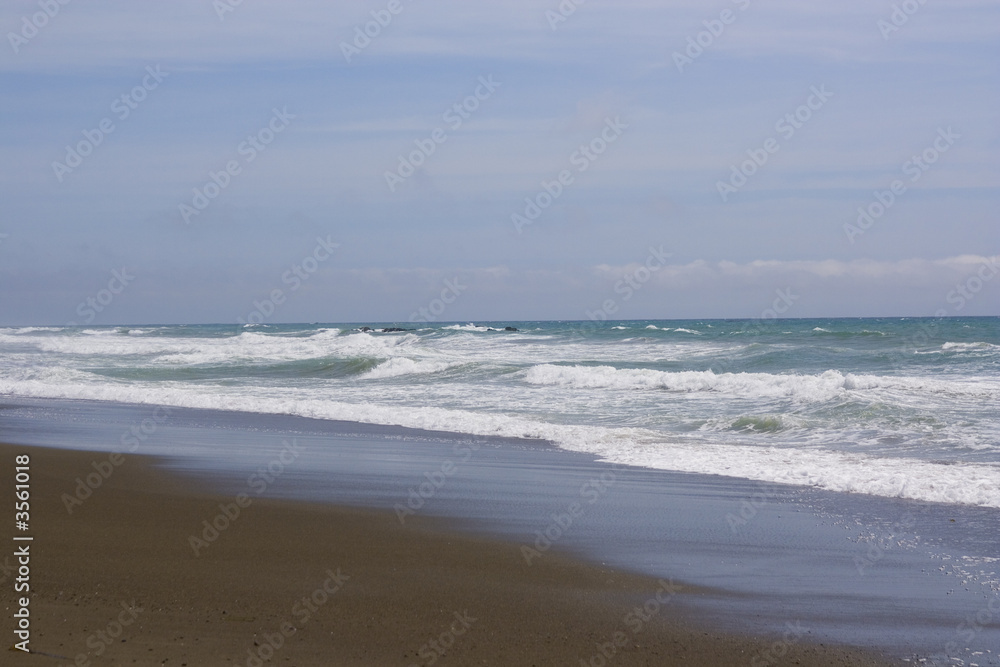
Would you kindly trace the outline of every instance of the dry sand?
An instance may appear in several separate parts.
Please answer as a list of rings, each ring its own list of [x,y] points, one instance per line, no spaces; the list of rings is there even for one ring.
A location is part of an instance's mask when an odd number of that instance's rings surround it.
[[[12,501],[0,571],[1,626],[12,646],[17,606],[15,534],[30,534],[31,655],[15,650],[0,652],[2,665],[165,665],[177,667],[272,664],[286,666],[335,665],[875,665],[898,664],[851,648],[812,645],[798,637],[744,638],[691,627],[679,617],[675,602],[698,590],[574,561],[550,553],[526,567],[519,546],[450,532],[443,522],[417,518],[402,526],[391,513],[256,498],[196,556],[189,541],[235,497],[215,494],[203,484],[156,468],[156,460],[132,455],[70,515],[62,500],[105,454],[0,445],[0,489],[6,498],[13,496],[15,453],[30,453],[31,494],[30,531],[15,531]]]

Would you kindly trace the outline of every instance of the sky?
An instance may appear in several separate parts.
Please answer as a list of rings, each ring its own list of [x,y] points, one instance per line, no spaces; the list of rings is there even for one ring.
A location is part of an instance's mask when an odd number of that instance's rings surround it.
[[[339,1],[189,0],[153,1],[9,0],[0,5],[0,326],[91,324],[461,321],[977,315],[1000,315],[1000,4],[976,0],[732,0],[657,2],[646,0],[391,0]]]

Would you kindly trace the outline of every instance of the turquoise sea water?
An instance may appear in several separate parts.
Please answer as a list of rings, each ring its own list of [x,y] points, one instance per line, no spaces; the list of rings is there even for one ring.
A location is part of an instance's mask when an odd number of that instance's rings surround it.
[[[295,415],[491,435],[546,438],[563,448],[594,453],[608,461],[885,496],[1000,507],[1000,317],[929,319],[907,318],[565,322],[389,323],[92,327],[29,327],[0,329],[0,396],[91,399]]]

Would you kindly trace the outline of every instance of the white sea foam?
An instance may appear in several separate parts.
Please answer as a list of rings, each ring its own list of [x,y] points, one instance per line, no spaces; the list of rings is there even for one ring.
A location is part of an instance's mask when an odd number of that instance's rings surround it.
[[[429,374],[440,372],[461,365],[460,363],[452,362],[421,360],[415,360],[405,357],[394,357],[380,364],[360,377],[364,379],[377,379],[410,375]]]
[[[1000,467],[984,464],[961,464],[947,465],[907,458],[882,458],[817,449],[766,448],[702,444],[695,446],[644,447],[629,451],[624,447],[604,457],[621,463],[697,473],[717,474],[770,482],[819,487],[827,490],[948,503],[958,503],[1000,507]]]
[[[279,336],[247,331],[234,336],[214,338],[184,338],[133,336],[116,335],[111,341],[104,336],[78,337],[38,338],[33,342],[39,350],[64,355],[94,356],[115,360],[138,356],[146,357],[145,362],[154,365],[183,365],[267,363],[326,357],[390,357],[412,345],[418,338],[412,334],[401,336],[373,336],[367,333],[354,333],[343,335],[336,329],[329,329],[307,336]]]
[[[481,362],[523,364],[552,362],[568,358],[587,358],[597,354],[611,362],[638,361],[652,362],[724,353],[727,349],[724,344],[705,344],[694,347],[679,343],[669,343],[651,338],[603,341],[599,345],[587,340],[553,343],[557,336],[541,334],[497,335],[452,335],[444,337],[421,336],[412,332],[388,336],[354,331],[346,333],[332,327],[301,336],[304,332],[265,333],[261,330],[243,330],[240,334],[214,337],[128,336],[117,333],[105,336],[55,335],[14,335],[0,328],[0,344],[29,345],[36,350],[63,358],[76,357],[77,362],[138,365],[219,364],[252,364],[329,357],[365,356],[384,359],[395,356],[435,356],[460,357],[466,362]],[[468,325],[453,325],[465,332]]]
[[[491,330],[491,328],[477,325],[471,323],[467,324],[458,324],[445,326],[441,329],[449,330],[464,331],[487,332]]]
[[[963,342],[945,342],[941,347],[942,350],[967,351],[991,351],[1000,350],[1000,345],[997,345],[985,342],[973,342],[969,343]]]
[[[610,462],[685,472],[722,475],[769,482],[811,486],[837,491],[940,502],[1000,507],[1000,467],[988,464],[963,464],[945,465],[909,458],[883,458],[817,449],[742,446],[665,440],[663,435],[646,429],[556,424],[490,412],[480,412],[439,408],[335,401],[312,398],[310,392],[260,390],[253,392],[216,388],[211,391],[182,387],[156,387],[108,385],[89,386],[64,376],[69,381],[55,385],[52,381],[0,379],[0,394],[55,398],[84,399],[292,415],[483,435],[548,439],[566,449],[590,453]]]
[[[644,327],[647,329],[667,331],[672,331],[682,333],[686,333],[698,335],[701,335],[701,332],[695,330],[684,328],[658,327],[655,325],[651,324]],[[625,328],[623,327],[612,327],[615,328]]]
[[[40,332],[57,332],[63,329],[60,327],[37,327],[29,326],[27,327],[22,327],[0,328],[0,332],[15,335],[19,335]]]
[[[662,390],[691,393],[700,392],[717,392],[751,398],[793,397],[813,401],[826,401],[853,391],[888,389],[973,396],[987,398],[1000,398],[1000,383],[983,379],[979,381],[967,381],[847,374],[832,369],[817,375],[750,373],[715,373],[711,371],[687,371],[673,372],[645,369],[620,369],[609,366],[565,366],[545,364],[531,367],[524,372],[524,381],[535,385],[562,386],[584,389],[633,389]]]

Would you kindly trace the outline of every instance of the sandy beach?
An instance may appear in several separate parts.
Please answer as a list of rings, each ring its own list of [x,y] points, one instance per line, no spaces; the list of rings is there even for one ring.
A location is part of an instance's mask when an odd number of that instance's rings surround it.
[[[352,665],[509,664],[862,665],[895,664],[857,650],[810,644],[793,635],[755,639],[720,633],[686,623],[674,610],[674,601],[700,591],[681,582],[623,573],[549,554],[526,569],[520,545],[450,533],[442,521],[416,516],[401,526],[394,513],[258,498],[236,512],[237,497],[213,492],[205,483],[160,470],[155,459],[131,456],[79,505],[65,500],[79,479],[94,471],[95,453],[3,445],[0,450],[4,479],[12,480],[15,455],[28,453],[31,468],[30,655],[15,650],[5,653],[4,665],[258,665]],[[3,586],[2,602],[10,629],[17,601],[10,585]],[[194,538],[213,538],[204,521],[222,528],[213,539],[199,546]]]

